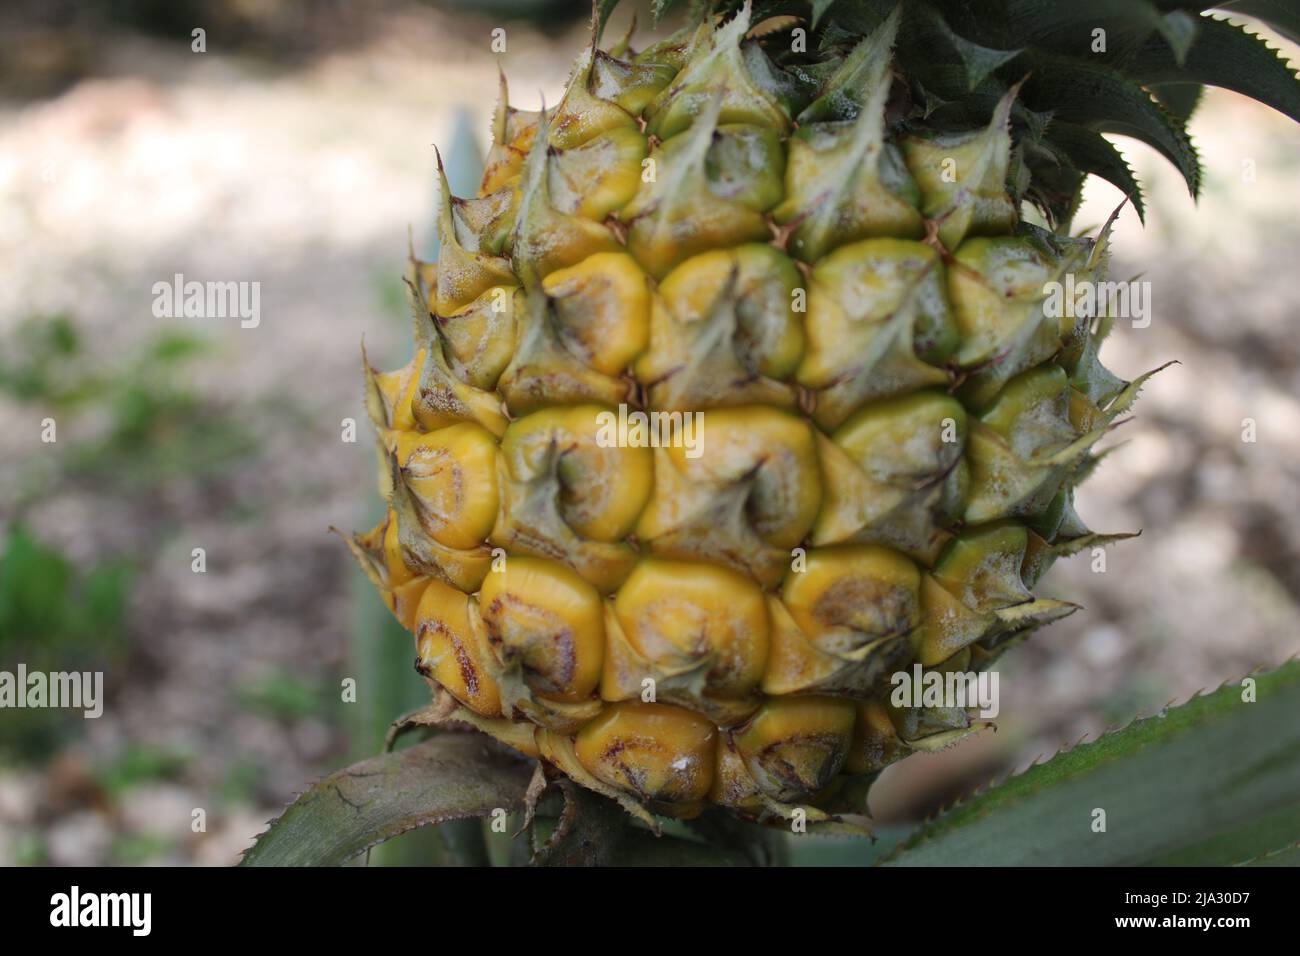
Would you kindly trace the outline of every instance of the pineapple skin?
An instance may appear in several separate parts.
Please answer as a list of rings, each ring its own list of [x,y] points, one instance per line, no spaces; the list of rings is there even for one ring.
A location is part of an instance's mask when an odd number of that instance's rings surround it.
[[[973,726],[966,709],[891,704],[891,675],[904,670],[977,671],[1034,629],[1076,609],[1031,591],[1055,558],[1123,536],[1092,534],[1072,510],[1073,489],[1097,460],[1091,449],[1141,386],[1116,379],[1096,357],[1109,322],[1046,308],[1048,282],[1104,278],[1105,240],[1068,239],[1022,223],[1008,190],[1010,96],[985,129],[935,136],[892,136],[885,120],[894,19],[864,41],[815,95],[799,97],[774,81],[761,49],[746,40],[748,8],[722,24],[706,21],[635,55],[625,41],[580,55],[563,100],[546,113],[509,108],[504,79],[479,196],[453,198],[442,175],[439,262],[408,265],[417,350],[407,367],[384,374],[365,364],[367,409],[378,431],[386,519],[348,543],[396,617],[414,634],[418,669],[456,715],[640,815],[694,816],[713,803],[750,819],[827,821],[863,811],[865,784],[894,759],[950,744]],[[701,422],[697,448],[610,444],[607,427],[623,408]]]

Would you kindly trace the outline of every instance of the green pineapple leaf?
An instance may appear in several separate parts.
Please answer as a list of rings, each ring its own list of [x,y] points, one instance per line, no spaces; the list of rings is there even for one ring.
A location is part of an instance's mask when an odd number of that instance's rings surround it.
[[[618,6],[619,0],[596,0],[594,10],[594,14],[597,20],[598,26],[598,34],[602,34],[610,16],[616,7]]]
[[[813,27],[817,26],[826,12],[837,0],[810,0],[811,12],[810,22]]]
[[[1245,866],[1294,867],[1300,867],[1300,842],[1290,846],[1264,854],[1239,864]]]
[[[1223,687],[1060,754],[959,805],[917,831],[886,863],[893,865],[1225,865],[1270,859],[1270,853],[1294,859],[1300,834],[1300,661],[1294,660],[1274,670]],[[1100,832],[1098,811],[1104,811],[1105,830]]]
[[[342,864],[375,845],[417,827],[489,815],[495,810],[517,808],[522,802],[532,770],[525,761],[509,756],[486,737],[476,733],[446,732],[406,749],[375,757],[330,774],[306,790],[282,813],[244,854],[241,866],[318,866]]]
[[[1145,223],[1145,209],[1142,192],[1136,177],[1115,145],[1096,132],[1069,123],[1059,122],[1051,125],[1046,137],[1047,144],[1059,155],[1067,158],[1074,168],[1084,174],[1094,174],[1111,183],[1131,199],[1141,221]]]
[[[1151,84],[1149,88],[1161,105],[1180,121],[1186,124],[1200,102],[1204,87],[1195,83],[1168,83],[1166,84]]]
[[[1258,37],[1231,23],[1206,17],[1200,19],[1197,37],[1184,62],[1178,62],[1169,49],[1160,44],[1146,43],[1125,69],[1143,85],[1157,84],[1196,83],[1226,88],[1257,100],[1300,122],[1300,85],[1294,72],[1279,54]]]
[[[1197,4],[1202,7],[1211,6],[1230,14],[1244,15],[1259,19],[1293,42],[1300,43],[1300,7],[1290,0],[1228,0],[1228,2],[1213,4]]]
[[[1169,51],[1178,65],[1183,64],[1197,34],[1198,19],[1185,11],[1175,10],[1164,15],[1157,22],[1157,30],[1166,42]]]
[[[652,23],[657,26],[668,13],[670,9],[674,6],[676,0],[651,0],[651,9]]]
[[[1132,136],[1156,149],[1179,169],[1193,197],[1198,193],[1200,180],[1199,160],[1182,124],[1135,82],[1114,69],[1044,54],[1028,58],[1033,71],[1025,87],[1024,99],[1034,108],[1053,111],[1055,118],[1099,132]]]

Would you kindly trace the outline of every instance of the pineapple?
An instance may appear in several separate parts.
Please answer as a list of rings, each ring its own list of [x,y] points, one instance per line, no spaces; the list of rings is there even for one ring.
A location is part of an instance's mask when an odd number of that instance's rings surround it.
[[[599,17],[558,104],[533,113],[510,106],[504,77],[479,195],[453,197],[442,174],[438,263],[409,262],[416,353],[407,367],[384,374],[365,364],[366,406],[378,432],[386,519],[349,544],[416,646],[416,666],[451,713],[652,822],[656,814],[690,819],[712,804],[757,821],[852,819],[874,774],[906,754],[946,746],[973,728],[967,709],[894,705],[890,676],[904,670],[979,671],[1028,634],[1077,608],[1033,591],[1055,559],[1126,536],[1092,533],[1072,508],[1074,490],[1098,461],[1094,445],[1129,411],[1147,374],[1125,382],[1098,360],[1113,319],[1047,307],[1051,283],[1104,278],[1109,222],[1096,237],[1072,236],[1069,224],[1087,174],[1109,177],[1142,209],[1136,182],[1100,130],[1122,129],[1162,148],[1196,188],[1197,163],[1175,111],[1190,108],[1170,83],[1207,81],[1207,60],[1249,37],[1236,27],[1175,11],[1140,31],[1109,3],[1060,4],[1057,34],[991,3],[992,25],[972,22],[971,4],[839,2],[825,18],[758,17],[749,4],[704,14],[667,39],[634,53],[628,36],[602,50]],[[1164,28],[1180,16],[1218,46],[1188,54]],[[1123,56],[1087,59],[1094,26],[1110,27]],[[638,425],[611,442],[607,425],[640,414]],[[698,421],[696,444],[674,441]]]

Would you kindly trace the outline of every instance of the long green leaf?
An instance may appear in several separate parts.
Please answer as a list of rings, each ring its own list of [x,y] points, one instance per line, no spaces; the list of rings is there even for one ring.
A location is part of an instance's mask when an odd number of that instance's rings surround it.
[[[1179,64],[1164,43],[1147,42],[1125,69],[1138,81],[1147,85],[1159,83],[1197,83],[1227,88],[1259,101],[1300,122],[1300,82],[1282,57],[1261,39],[1226,21],[1204,17],[1199,20],[1197,36],[1183,63]]]
[[[1082,173],[1097,175],[1113,184],[1131,199],[1140,219],[1144,221],[1145,209],[1141,189],[1132,171],[1116,147],[1099,134],[1075,125],[1066,123],[1053,123],[1049,129],[1046,139],[1052,147]]]
[[[1094,30],[1104,31],[1108,58],[1118,59],[1163,26],[1159,10],[1148,0],[1090,0],[1086,2],[1063,3],[1058,0],[1004,0],[992,5],[948,1],[939,3],[950,26],[968,38],[978,40],[984,45],[1002,48],[1026,46],[1076,57],[1094,57]]]
[[[1240,864],[1246,866],[1291,867],[1300,867],[1300,842],[1291,846],[1265,854]]]
[[[1291,0],[1228,0],[1228,2],[1208,5],[1216,7],[1230,14],[1246,15],[1261,20],[1293,42],[1300,43],[1300,7]]]
[[[1193,196],[1198,193],[1200,173],[1197,155],[1181,124],[1134,81],[1116,71],[1055,56],[1037,55],[1028,59],[1034,70],[1025,86],[1024,99],[1034,108],[1051,112],[1058,119],[1100,132],[1132,136],[1157,149],[1180,170]]]
[[[307,790],[277,818],[244,855],[241,866],[316,866],[341,864],[383,841],[423,825],[488,815],[498,808],[507,810],[521,803],[531,772],[526,762],[510,757],[483,735],[450,731],[406,749],[366,760],[327,776]]]
[[[1199,104],[1204,87],[1196,83],[1169,83],[1167,84],[1151,84],[1149,88],[1152,93],[1171,114],[1185,125]]]
[[[919,831],[889,862],[902,865],[1184,865],[1228,865],[1279,851],[1300,841],[1300,661],[1255,678],[1256,701],[1245,702],[1243,686],[1232,684],[1062,754],[961,805]],[[1099,809],[1105,813],[1105,832],[1096,832]]]

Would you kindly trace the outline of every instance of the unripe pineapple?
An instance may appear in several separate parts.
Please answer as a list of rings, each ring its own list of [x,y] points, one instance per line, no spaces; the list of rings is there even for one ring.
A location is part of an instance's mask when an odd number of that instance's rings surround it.
[[[1069,19],[1084,39],[1025,33],[1047,51],[1013,58],[951,32],[969,27],[970,4],[909,4],[905,13],[865,0],[817,25],[789,16],[756,25],[749,5],[704,19],[636,54],[627,38],[602,51],[597,27],[556,107],[533,113],[510,107],[503,78],[485,176],[476,198],[453,198],[443,175],[438,263],[409,263],[417,352],[408,367],[386,374],[366,366],[367,406],[379,433],[388,516],[352,548],[415,643],[418,669],[467,721],[639,813],[691,817],[712,803],[760,821],[861,812],[862,784],[896,758],[950,743],[971,727],[965,710],[891,706],[889,675],[917,664],[942,671],[983,669],[1006,647],[1076,608],[1032,592],[1055,558],[1117,538],[1090,532],[1072,509],[1073,490],[1097,460],[1092,447],[1133,403],[1143,379],[1120,381],[1097,358],[1111,321],[1047,307],[1049,283],[1102,279],[1107,237],[1073,238],[1066,229],[1086,173],[1101,173],[1131,192],[1137,187],[1091,117],[1101,94],[1064,68],[1055,79],[1043,63],[1091,37],[1078,3]],[[1162,35],[1138,43],[1156,80],[1178,74]],[[1195,184],[1195,160],[1172,120],[1162,145]],[[665,415],[610,442],[610,422],[638,411]],[[1166,112],[1134,85],[1144,99],[1129,127]]]

